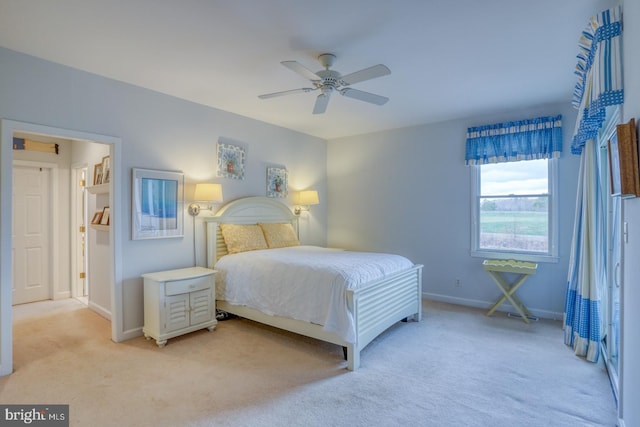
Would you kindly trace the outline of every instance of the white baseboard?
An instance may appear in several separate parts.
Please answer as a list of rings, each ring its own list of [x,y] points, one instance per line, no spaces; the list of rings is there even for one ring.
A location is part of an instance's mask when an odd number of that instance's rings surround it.
[[[122,339],[120,342],[135,338],[142,336],[143,336],[143,328],[141,327],[136,327],[138,328],[131,329],[124,331],[123,332]]]
[[[486,301],[455,297],[445,295],[423,292],[423,297],[426,299],[440,302],[444,302],[452,304],[473,307],[487,310],[495,304],[495,300],[490,302]],[[555,312],[527,307],[528,310],[535,316],[541,318],[555,320],[563,320],[563,313]],[[496,310],[502,312],[516,312],[515,308],[510,303],[504,303]]]
[[[123,331],[122,338],[116,342],[120,342],[139,337],[143,335],[142,326],[135,328],[129,330]],[[99,305],[93,302],[89,301],[88,304],[89,308],[108,320],[111,321],[111,312],[107,310]]]
[[[59,300],[71,298],[71,294],[70,291],[62,291],[54,294],[53,299],[54,300]]]
[[[88,305],[89,308],[108,320],[111,321],[111,312],[103,307],[89,300]]]

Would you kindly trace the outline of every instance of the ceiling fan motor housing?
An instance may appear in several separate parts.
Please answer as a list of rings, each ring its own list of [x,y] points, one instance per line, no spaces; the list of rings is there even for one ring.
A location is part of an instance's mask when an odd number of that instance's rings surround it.
[[[339,80],[341,76],[339,72],[332,70],[322,70],[315,73],[323,80],[317,83],[316,82],[316,87],[320,88],[330,86],[328,87],[336,88],[339,84]]]
[[[326,69],[330,68],[333,64],[336,58],[335,54],[325,53],[318,56],[318,59],[322,66]]]

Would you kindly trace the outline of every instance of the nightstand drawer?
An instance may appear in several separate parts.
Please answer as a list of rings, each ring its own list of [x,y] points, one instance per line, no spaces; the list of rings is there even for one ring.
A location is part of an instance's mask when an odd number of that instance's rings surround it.
[[[182,294],[199,290],[206,289],[211,287],[212,278],[211,274],[207,276],[201,277],[176,281],[170,281],[166,282],[165,291],[165,296]]]

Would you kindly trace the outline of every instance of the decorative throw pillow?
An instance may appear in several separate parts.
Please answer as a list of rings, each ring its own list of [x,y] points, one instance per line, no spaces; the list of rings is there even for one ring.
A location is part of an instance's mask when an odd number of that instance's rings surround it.
[[[292,226],[290,223],[259,223],[258,225],[261,227],[266,241],[269,248],[277,248],[301,245]]]
[[[263,249],[267,249],[268,247],[261,228],[257,225],[220,224],[220,228],[229,254],[237,253],[247,251]]]

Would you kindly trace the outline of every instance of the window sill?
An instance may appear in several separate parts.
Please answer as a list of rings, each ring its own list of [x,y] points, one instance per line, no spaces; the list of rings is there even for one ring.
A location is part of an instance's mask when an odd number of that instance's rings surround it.
[[[512,260],[542,263],[556,263],[560,260],[558,256],[540,254],[531,254],[515,252],[500,251],[478,250],[476,251],[472,250],[470,254],[473,257],[488,259]]]

